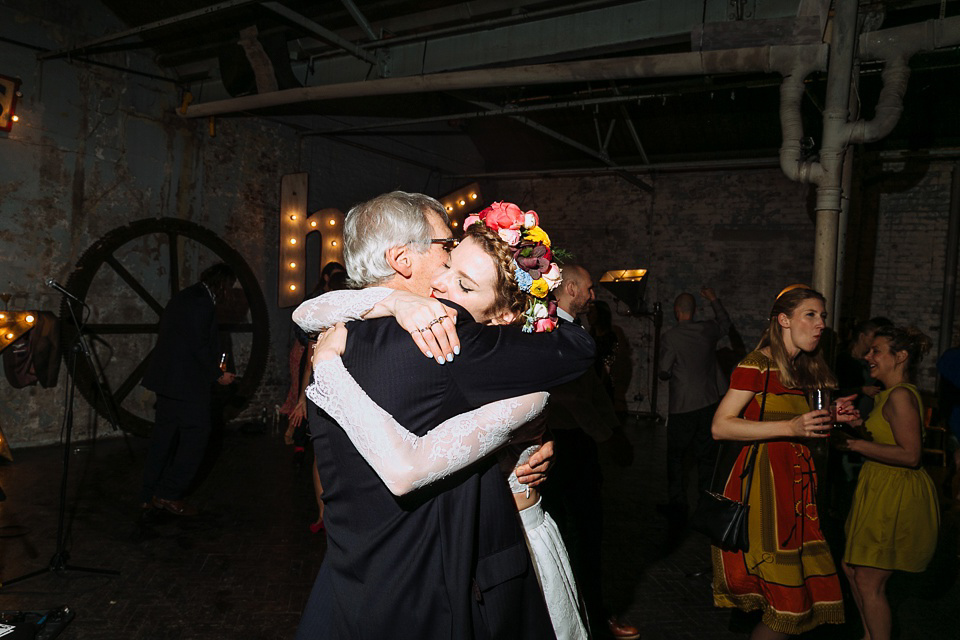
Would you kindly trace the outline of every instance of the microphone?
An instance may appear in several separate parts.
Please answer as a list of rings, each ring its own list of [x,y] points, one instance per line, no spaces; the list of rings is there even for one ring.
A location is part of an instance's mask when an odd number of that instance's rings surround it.
[[[56,290],[68,298],[80,304],[85,304],[83,300],[80,299],[65,288],[52,278],[47,277],[44,282],[47,286]]]

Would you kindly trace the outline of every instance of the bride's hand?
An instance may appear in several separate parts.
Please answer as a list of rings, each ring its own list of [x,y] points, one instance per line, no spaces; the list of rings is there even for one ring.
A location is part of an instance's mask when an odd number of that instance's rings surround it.
[[[348,331],[343,323],[337,323],[336,325],[326,330],[318,337],[313,354],[312,363],[328,360],[342,356],[345,349],[345,345]]]
[[[410,333],[415,343],[424,355],[435,359],[441,364],[452,360],[454,356],[459,354],[460,345],[455,326],[457,311],[444,305],[437,300],[402,291],[394,291],[377,306],[382,305],[387,314],[394,316],[400,326]]]

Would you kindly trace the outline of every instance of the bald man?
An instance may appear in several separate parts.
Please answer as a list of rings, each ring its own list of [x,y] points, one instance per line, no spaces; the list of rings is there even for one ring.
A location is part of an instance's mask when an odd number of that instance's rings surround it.
[[[550,390],[548,425],[554,437],[554,448],[557,464],[542,491],[543,506],[556,522],[568,551],[577,584],[587,610],[594,636],[631,640],[640,638],[637,629],[606,614],[602,596],[601,552],[602,534],[601,472],[597,445],[608,448],[622,460],[632,458],[632,446],[623,434],[611,400],[592,367],[578,379]],[[554,292],[558,305],[558,317],[568,322],[579,322],[576,317],[585,312],[595,298],[594,284],[588,271],[579,264],[562,265],[562,283]]]
[[[711,422],[723,389],[717,362],[716,351],[718,341],[730,331],[731,321],[712,288],[703,287],[700,294],[712,305],[714,320],[694,321],[698,302],[691,293],[682,293],[675,299],[674,312],[677,323],[662,336],[659,378],[669,381],[669,411],[667,427],[668,442],[667,457],[668,504],[658,506],[658,511],[666,515],[672,527],[682,527],[686,520],[688,509],[684,459],[692,449],[697,462],[698,485],[701,490],[709,488],[716,452],[715,444],[711,434]]]

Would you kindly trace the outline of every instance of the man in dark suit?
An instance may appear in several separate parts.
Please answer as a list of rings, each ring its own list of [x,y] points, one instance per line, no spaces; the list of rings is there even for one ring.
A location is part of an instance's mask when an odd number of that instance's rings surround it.
[[[141,507],[163,509],[176,515],[187,516],[197,514],[196,508],[184,502],[183,497],[201,464],[211,431],[212,384],[228,385],[234,381],[234,374],[221,370],[221,357],[216,318],[216,302],[223,299],[237,279],[229,265],[219,263],[205,270],[199,282],[175,294],[170,300],[161,317],[158,339],[142,384],[157,394],[155,421],[145,467],[141,497]]]
[[[314,591],[304,612],[297,638],[448,640],[500,638],[554,638],[553,630],[531,561],[512,497],[495,459],[487,458],[446,479],[401,498],[394,497],[338,427],[322,415],[314,415],[311,427],[324,493],[328,548]],[[488,402],[535,391],[576,376],[592,364],[593,344],[586,332],[574,325],[561,326],[553,333],[523,334],[518,327],[493,327],[476,324],[466,310],[450,303],[455,310],[461,354],[443,366],[422,356],[408,333],[391,318],[351,323],[343,361],[350,373],[374,400],[413,433],[421,437],[440,422]],[[442,204],[426,196],[394,192],[355,207],[347,216],[344,229],[345,258],[351,281],[362,286],[377,285],[428,296],[433,273],[447,261],[443,246],[452,238]]]
[[[568,550],[574,575],[586,607],[593,634],[598,637],[612,637],[621,640],[634,640],[640,637],[636,628],[608,614],[603,601],[601,548],[603,533],[602,477],[598,447],[605,447],[619,464],[628,465],[632,459],[632,446],[623,433],[611,399],[592,367],[578,378],[552,389],[547,423],[554,436],[557,455],[562,462],[542,491],[544,508],[555,520]],[[588,271],[580,265],[566,263],[562,268],[563,281],[556,291],[559,317],[573,324],[595,298],[593,281]]]

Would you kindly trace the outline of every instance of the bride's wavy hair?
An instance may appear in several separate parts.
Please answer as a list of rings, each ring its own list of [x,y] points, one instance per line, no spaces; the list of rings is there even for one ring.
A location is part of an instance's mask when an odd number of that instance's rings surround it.
[[[807,287],[798,287],[782,292],[775,302],[770,312],[768,325],[761,337],[756,350],[769,347],[772,358],[779,372],[779,378],[785,388],[794,389],[837,388],[837,382],[825,360],[820,345],[812,352],[801,351],[795,358],[791,359],[787,351],[783,338],[783,329],[778,320],[780,313],[791,316],[804,301],[815,298],[825,304],[825,297],[820,293]]]
[[[496,272],[494,298],[492,308],[486,311],[499,315],[505,313],[512,313],[514,317],[510,324],[520,324],[525,320],[523,315],[529,302],[529,296],[520,290],[514,274],[514,266],[513,249],[503,240],[499,236],[497,232],[482,224],[474,224],[464,231],[464,240],[470,237],[486,253],[492,258]]]

